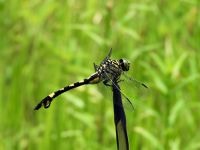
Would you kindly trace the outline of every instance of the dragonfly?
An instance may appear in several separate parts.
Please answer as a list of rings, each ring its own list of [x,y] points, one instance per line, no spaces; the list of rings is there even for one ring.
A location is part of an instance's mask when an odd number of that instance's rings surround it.
[[[82,80],[66,86],[58,90],[53,92],[41,100],[34,108],[34,110],[39,110],[42,106],[46,109],[50,107],[50,105],[55,98],[64,93],[70,90],[74,89],[83,85],[93,84],[97,84],[98,83],[103,82],[103,84],[107,86],[111,86],[113,85],[117,87],[116,84],[117,83],[121,82],[120,77],[123,74],[125,75],[125,77],[134,82],[138,85],[138,84],[146,88],[148,87],[143,83],[132,78],[131,78],[124,74],[124,72],[126,72],[128,71],[130,67],[130,63],[129,61],[125,59],[121,59],[117,60],[110,59],[112,52],[112,48],[111,48],[108,54],[100,64],[99,66],[94,63],[94,67],[95,73],[94,73],[89,77]],[[123,93],[122,93],[120,89],[118,88],[123,97],[128,101],[129,105],[133,108],[133,106],[129,98]]]
[[[110,59],[112,52],[112,48],[111,48],[108,54],[100,64],[99,66],[94,63],[94,67],[95,73],[94,73],[90,76],[89,77],[82,80],[66,86],[50,94],[43,99],[35,106],[34,110],[39,110],[42,106],[46,109],[50,107],[50,105],[55,98],[67,91],[74,89],[83,85],[92,84],[96,84],[102,82],[103,82],[103,84],[107,86],[111,86],[113,91],[113,98],[114,118],[116,132],[118,150],[129,150],[129,145],[127,132],[126,125],[126,116],[125,114],[121,96],[125,97],[129,105],[133,108],[133,106],[129,98],[121,91],[119,86],[118,83],[122,81],[120,78],[122,74],[128,79],[133,82],[146,88],[148,88],[145,84],[132,78],[128,77],[125,73],[129,70],[130,66],[130,62],[128,60],[124,59],[120,59],[116,60]]]

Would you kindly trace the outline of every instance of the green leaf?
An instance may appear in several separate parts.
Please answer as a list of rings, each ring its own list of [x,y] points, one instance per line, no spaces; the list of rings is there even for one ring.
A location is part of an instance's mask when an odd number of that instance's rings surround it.
[[[179,74],[184,62],[186,59],[187,57],[188,59],[188,55],[186,52],[182,54],[177,60],[173,67],[172,72],[172,78],[176,79],[176,78]]]
[[[160,143],[158,138],[157,138],[151,133],[143,128],[138,126],[139,127],[135,127],[134,130],[135,132],[143,137],[150,142],[150,143],[155,149],[164,150],[164,148],[161,143]]]
[[[178,100],[180,101],[177,101],[171,110],[168,120],[169,120],[169,125],[171,126],[175,125],[176,121],[176,120],[182,109],[184,109],[185,103],[183,100]]]

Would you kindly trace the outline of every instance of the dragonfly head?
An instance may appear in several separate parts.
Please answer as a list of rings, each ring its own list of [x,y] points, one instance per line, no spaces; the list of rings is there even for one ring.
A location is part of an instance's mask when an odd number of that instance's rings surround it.
[[[130,66],[130,62],[128,60],[124,59],[119,59],[119,63],[123,71],[128,71]]]

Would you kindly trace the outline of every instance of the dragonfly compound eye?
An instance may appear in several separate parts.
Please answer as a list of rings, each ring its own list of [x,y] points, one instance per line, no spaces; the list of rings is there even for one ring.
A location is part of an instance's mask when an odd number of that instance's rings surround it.
[[[119,62],[121,67],[123,71],[128,71],[130,66],[130,62],[128,60],[124,59],[120,59]]]

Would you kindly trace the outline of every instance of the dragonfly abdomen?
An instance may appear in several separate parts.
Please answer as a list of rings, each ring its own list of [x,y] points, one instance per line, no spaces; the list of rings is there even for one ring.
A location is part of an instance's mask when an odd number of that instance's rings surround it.
[[[39,109],[43,106],[45,107],[43,108],[48,108],[50,105],[53,99],[65,92],[66,92],[77,87],[87,84],[94,84],[100,82],[100,79],[98,73],[95,73],[90,76],[91,77],[85,78],[85,79],[75,83],[71,84],[60,89],[50,94],[43,99],[34,109],[34,110],[38,110]]]

